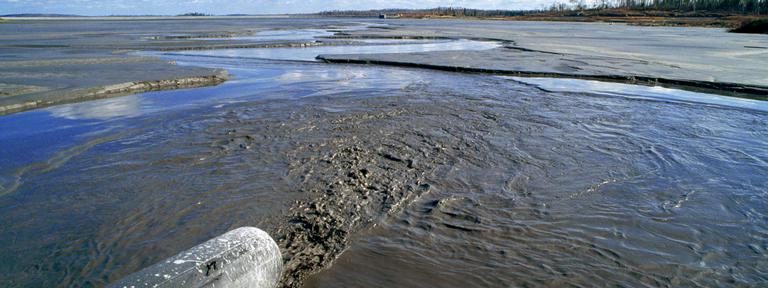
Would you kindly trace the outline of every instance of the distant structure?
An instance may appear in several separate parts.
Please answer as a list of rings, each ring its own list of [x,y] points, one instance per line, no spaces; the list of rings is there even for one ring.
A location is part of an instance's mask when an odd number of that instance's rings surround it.
[[[400,18],[400,14],[396,15],[380,14],[379,17],[379,19],[395,19]]]
[[[198,17],[209,16],[213,16],[208,14],[197,12],[193,12],[191,13],[187,13],[178,15],[176,16],[186,17],[193,16]]]

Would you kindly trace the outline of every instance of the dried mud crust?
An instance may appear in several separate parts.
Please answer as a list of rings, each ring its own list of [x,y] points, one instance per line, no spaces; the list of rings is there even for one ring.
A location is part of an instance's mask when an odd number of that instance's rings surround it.
[[[242,153],[246,158],[249,150],[256,151],[269,148],[262,144],[279,142],[292,147],[277,153],[285,153],[287,165],[287,177],[297,183],[297,189],[307,196],[292,206],[285,217],[272,224],[276,229],[271,232],[284,256],[284,270],[280,287],[301,287],[307,276],[328,266],[342,253],[355,233],[373,226],[385,217],[395,213],[432,188],[427,179],[442,167],[448,166],[456,159],[472,159],[472,155],[483,155],[475,150],[482,149],[481,131],[491,131],[498,121],[486,113],[463,111],[468,108],[462,105],[426,103],[409,103],[404,97],[384,97],[366,100],[351,99],[342,105],[354,108],[341,112],[329,112],[322,103],[308,104],[281,117],[278,113],[274,114],[278,119],[261,116],[256,121],[238,120],[255,111],[234,113],[227,127],[218,127],[225,137],[213,144],[225,154]]]

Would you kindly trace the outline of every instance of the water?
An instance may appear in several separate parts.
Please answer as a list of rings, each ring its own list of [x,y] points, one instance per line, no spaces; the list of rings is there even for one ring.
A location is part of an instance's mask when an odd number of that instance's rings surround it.
[[[379,184],[378,170],[394,169],[389,182],[410,185],[408,176],[417,175],[429,190],[388,217],[371,212],[376,227],[353,235],[350,248],[330,268],[311,278],[307,287],[348,286],[470,287],[595,285],[644,286],[764,286],[768,281],[768,118],[764,103],[671,89],[560,79],[511,78],[356,65],[334,65],[249,59],[285,55],[289,52],[249,49],[224,57],[166,56],[180,63],[227,68],[235,78],[218,87],[149,93],[61,106],[0,117],[0,255],[3,287],[42,286],[100,286],[239,226],[257,226],[275,234],[294,201],[312,199],[317,177],[344,177],[349,172],[329,170],[324,161],[331,153],[336,161],[369,164],[371,186]],[[292,59],[308,59],[330,50],[293,49]],[[411,164],[398,166],[380,152],[393,150]],[[341,152],[356,149],[371,159],[349,159]],[[318,47],[354,54],[364,47]],[[392,44],[378,48],[396,50]]]
[[[181,52],[172,53],[171,55],[207,56],[246,59],[266,59],[281,60],[314,61],[318,55],[329,54],[361,54],[384,53],[403,53],[422,52],[443,51],[466,50],[486,50],[500,47],[500,43],[487,41],[459,40],[453,41],[424,41],[424,43],[414,43],[410,42],[398,45],[393,45],[375,44],[363,46],[320,46],[297,49],[298,48],[282,48],[264,49],[260,48],[248,49],[224,49]]]
[[[297,193],[294,181],[283,175],[287,164],[280,152],[293,146],[280,140],[266,141],[251,150],[251,156],[262,160],[246,159],[228,150],[228,143],[219,143],[220,137],[227,134],[228,129],[218,130],[209,127],[224,122],[233,109],[246,103],[269,106],[299,105],[304,98],[330,98],[354,94],[363,97],[385,96],[389,91],[398,91],[412,81],[418,81],[425,75],[411,71],[357,67],[330,70],[322,64],[277,64],[265,62],[247,64],[237,61],[239,67],[251,65],[258,68],[230,68],[236,79],[218,87],[150,93],[60,106],[0,117],[0,150],[3,193],[0,199],[2,259],[10,259],[0,266],[2,271],[23,271],[1,281],[0,286],[52,286],[80,283],[99,286],[233,228],[246,225],[269,227],[268,218],[282,214],[292,200],[304,196]]]
[[[722,107],[737,108],[747,109],[768,112],[768,102],[746,98],[732,97],[674,89],[657,86],[646,86],[576,79],[543,78],[531,77],[527,78],[521,77],[510,77],[502,76],[502,78],[515,80],[520,82],[534,85],[547,91],[564,92],[583,92],[611,96],[628,97],[638,99],[645,99],[661,101],[667,101],[679,103],[690,103],[696,105],[710,105]]]
[[[261,31],[249,36],[241,36],[226,38],[233,40],[241,40],[270,42],[273,41],[290,41],[309,40],[313,40],[317,37],[324,37],[333,36],[335,33],[322,29],[307,29],[303,30],[273,30]],[[213,40],[218,41],[223,39],[220,38],[203,38],[203,40]]]
[[[377,24],[371,23],[354,23],[351,25],[339,26],[332,30],[324,29],[299,29],[269,30],[256,32],[252,35],[229,37],[225,39],[232,40],[239,40],[257,42],[294,41],[310,41],[325,37],[330,37],[334,35],[338,32],[348,32],[365,30],[372,26],[381,27],[385,27],[389,25],[382,23]],[[203,40],[210,40],[219,41],[223,38],[199,38]]]
[[[660,100],[641,94],[636,97],[605,97],[603,93],[577,95],[570,92],[537,93],[483,79],[469,85],[479,87],[468,93],[455,86],[426,88],[420,95],[451,95],[447,101],[469,106],[452,113],[477,131],[468,131],[450,118],[436,133],[466,137],[465,149],[427,177],[433,189],[399,213],[353,241],[352,247],[329,269],[312,278],[307,287],[418,287],[426,283],[438,287],[526,287],[580,286],[681,287],[764,286],[768,281],[768,177],[768,134],[765,111],[667,101],[679,94],[687,101],[689,92],[656,89]],[[633,87],[622,92],[641,91],[648,88]],[[441,118],[445,115],[430,115],[422,118]],[[549,80],[541,82],[572,82],[568,80]]]

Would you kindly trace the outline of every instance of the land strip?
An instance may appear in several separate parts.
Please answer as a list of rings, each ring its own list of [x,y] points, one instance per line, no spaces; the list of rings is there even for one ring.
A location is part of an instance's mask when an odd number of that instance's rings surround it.
[[[420,53],[328,55],[321,55],[317,59],[330,63],[372,64],[433,69],[448,71],[539,77],[575,78],[649,85],[657,85],[768,100],[768,40],[762,35],[740,35],[724,33],[722,29],[681,27],[644,27],[598,23],[571,23],[567,26],[551,22],[528,22],[448,20],[421,22],[410,20],[396,20],[390,28],[371,31],[355,31],[338,37],[350,40],[357,38],[450,39],[471,39],[481,41],[498,41],[504,45],[500,48],[481,51],[445,51]],[[599,36],[592,31],[601,31]]]
[[[261,17],[237,17],[233,18],[188,19],[138,18],[75,19],[71,18],[41,19],[36,18],[28,19],[16,18],[0,28],[0,116],[13,113],[61,104],[98,99],[151,91],[199,87],[220,84],[229,78],[225,70],[183,65],[153,57],[138,56],[137,51],[169,51],[238,48],[289,47],[306,47],[310,45],[332,45],[339,40],[327,40],[323,43],[254,43],[250,41],[238,40],[232,37],[253,35],[257,29],[292,28],[281,24],[265,25]],[[97,27],[108,27],[109,31],[100,31]],[[311,28],[299,26],[295,28]]]
[[[144,92],[216,85],[228,80],[228,73],[223,70],[184,66],[152,57],[113,56],[105,57],[59,58],[53,59],[10,61],[0,61],[0,115],[13,113],[61,104],[106,98]]]

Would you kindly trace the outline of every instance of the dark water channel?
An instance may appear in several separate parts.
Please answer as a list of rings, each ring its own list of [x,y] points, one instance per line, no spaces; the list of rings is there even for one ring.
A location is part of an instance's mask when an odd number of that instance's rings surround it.
[[[224,53],[227,57],[168,56],[181,63],[228,68],[235,79],[217,87],[150,93],[61,106],[0,117],[0,266],[2,287],[100,286],[240,225],[257,226],[274,233],[294,201],[314,197],[303,188],[314,186],[312,174],[348,173],[324,170],[318,153],[341,153],[351,147],[364,151],[399,151],[379,161],[408,161],[402,173],[418,176],[429,190],[398,208],[391,216],[372,214],[372,228],[353,234],[348,248],[333,265],[307,281],[308,287],[371,287],[644,286],[765,286],[768,282],[768,122],[764,101],[744,103],[732,98],[667,89],[649,90],[630,85],[596,89],[584,83],[569,83],[579,90],[559,89],[554,82],[381,67],[274,62]]]

